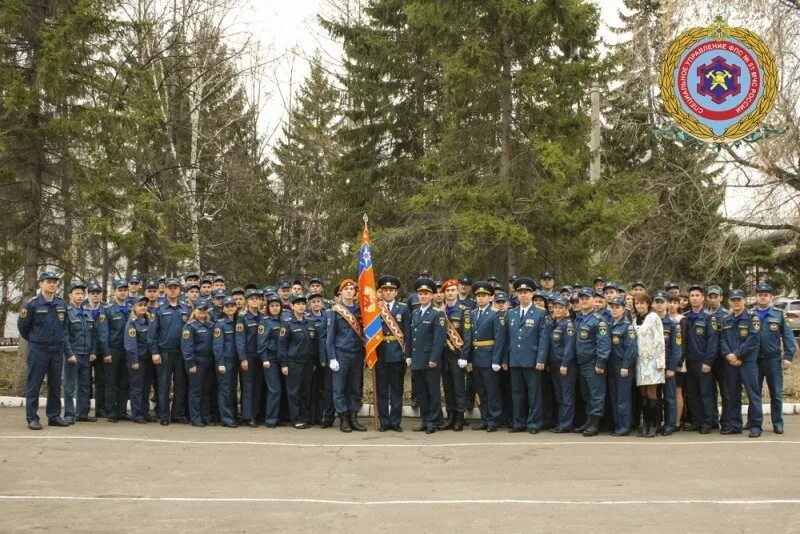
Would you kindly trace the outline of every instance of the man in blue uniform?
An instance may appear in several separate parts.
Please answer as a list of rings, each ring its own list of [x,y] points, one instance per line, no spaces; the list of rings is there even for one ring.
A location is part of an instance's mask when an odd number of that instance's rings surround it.
[[[472,280],[468,277],[465,276],[458,279],[458,297],[460,301],[466,305],[468,309],[472,310],[475,306],[475,301],[472,295]]]
[[[534,282],[530,278],[520,277],[514,281],[514,289],[518,295],[519,305],[509,310],[506,315],[508,351],[504,356],[503,366],[510,369],[510,373],[513,419],[509,432],[520,432],[527,431],[532,434],[538,433],[542,425],[542,417],[543,403],[541,387],[542,377],[548,358],[549,340],[552,324],[550,315],[544,310],[533,305],[532,301]]]
[[[133,274],[127,279],[128,285],[128,293],[125,299],[126,304],[131,308],[140,295],[141,283],[142,282],[141,277],[137,274]]]
[[[500,382],[500,375],[506,338],[506,327],[505,316],[492,309],[491,300],[495,289],[489,282],[479,281],[474,284],[473,289],[476,299],[476,308],[472,314],[472,349],[469,357],[473,368],[473,378],[480,401],[481,422],[472,429],[495,432],[502,422],[502,412]]]
[[[99,348],[99,344],[96,325],[91,313],[83,308],[85,284],[77,282],[72,282],[67,289],[70,301],[67,312],[67,334],[65,350],[66,364],[64,374],[64,394],[65,414],[64,419],[69,425],[77,421],[93,422],[98,419],[88,416],[89,408],[90,386],[90,364],[96,360]]]
[[[766,283],[759,283],[756,288],[757,296],[757,305],[754,311],[760,319],[761,327],[760,341],[758,350],[759,390],[761,390],[765,379],[770,393],[771,416],[773,431],[777,434],[782,434],[784,430],[783,409],[783,372],[789,370],[797,349],[797,345],[790,324],[783,311],[777,309],[772,306],[773,287]],[[752,417],[749,412],[748,418]]]
[[[245,291],[246,309],[237,316],[235,340],[238,358],[240,362],[241,374],[241,413],[243,422],[252,427],[258,426],[257,418],[260,407],[261,394],[264,384],[262,362],[258,355],[257,339],[259,323],[261,319],[259,295],[257,289],[249,289]]]
[[[706,311],[715,318],[714,323],[717,329],[717,339],[718,343],[712,367],[712,373],[714,377],[713,394],[715,406],[718,392],[721,399],[722,415],[715,409],[712,415],[712,429],[719,428],[721,420],[723,429],[725,429],[725,421],[731,416],[727,412],[730,401],[726,386],[726,382],[724,378],[725,360],[721,355],[721,349],[719,344],[721,341],[721,329],[724,317],[730,312],[722,306],[722,289],[718,286],[710,286],[707,290],[707,306]]]
[[[610,355],[611,343],[608,324],[603,316],[593,311],[594,290],[584,287],[578,291],[580,311],[575,320],[576,338],[575,352],[580,374],[580,385],[582,396],[585,400],[587,420],[584,424],[576,428],[574,432],[582,432],[586,437],[598,435],[600,421],[604,414],[605,409],[606,383],[605,371],[608,359]],[[601,279],[597,281],[604,283],[604,279]]]
[[[127,401],[129,396],[129,379],[127,367],[127,356],[124,346],[124,342],[127,322],[130,316],[131,309],[129,305],[128,282],[122,278],[112,283],[114,295],[105,311],[107,325],[108,339],[103,356],[105,381],[105,405],[108,421],[114,423],[122,418],[126,418]]]
[[[704,288],[698,285],[694,285],[689,288],[689,301],[690,309],[685,315],[687,322],[687,330],[684,334],[687,370],[686,383],[686,398],[690,408],[694,424],[685,429],[689,431],[699,430],[700,434],[709,434],[712,427],[713,413],[717,409],[714,394],[714,377],[712,373],[712,368],[719,344],[717,332],[716,319],[713,315],[708,314],[704,308],[705,292]]]
[[[63,427],[68,426],[61,416],[61,402],[60,398],[61,376],[64,359],[67,322],[67,306],[64,300],[56,296],[56,289],[60,278],[51,272],[41,272],[38,277],[40,291],[37,296],[27,301],[20,309],[17,326],[21,337],[28,341],[26,399],[26,418],[29,430],[42,430],[38,414],[39,391],[46,375],[48,383],[48,393],[46,411],[49,425]]]
[[[553,300],[553,324],[550,339],[550,348],[548,357],[558,412],[556,424],[552,431],[556,433],[572,432],[575,412],[575,391],[578,372],[574,354],[575,344],[575,329],[573,321],[569,316],[569,300],[562,295]]]
[[[105,384],[103,355],[107,353],[108,331],[108,326],[105,314],[106,303],[102,301],[102,287],[96,282],[90,282],[87,286],[87,298],[84,302],[84,308],[91,312],[98,333],[98,357],[91,364],[90,392],[93,388],[93,397],[95,401],[95,417],[105,417]]]
[[[653,294],[653,310],[658,314],[662,321],[665,349],[665,356],[666,372],[664,390],[664,425],[662,434],[668,436],[677,430],[677,379],[676,375],[677,369],[681,367],[683,362],[683,347],[681,325],[672,320],[667,309],[668,294],[664,291],[658,291]]]
[[[383,321],[383,340],[378,346],[378,360],[376,366],[378,409],[380,424],[379,431],[384,432],[388,430],[402,432],[401,422],[404,382],[404,359],[410,355],[410,312],[407,305],[397,302],[397,292],[400,282],[395,276],[386,275],[379,278],[378,287],[381,292],[382,300],[379,304],[381,308],[381,317]]]
[[[741,391],[744,384],[750,408],[750,430],[749,437],[756,438],[760,436],[762,431],[763,416],[760,384],[758,380],[758,347],[761,330],[761,323],[757,313],[746,310],[744,301],[745,295],[743,290],[733,290],[728,293],[728,300],[731,306],[730,313],[725,315],[722,320],[720,342],[726,388],[729,395],[729,403],[726,417],[722,422],[721,434],[738,434],[742,432],[743,424],[741,413]]]
[[[168,425],[171,421],[188,424],[187,411],[188,392],[187,385],[188,380],[181,352],[181,335],[184,323],[188,320],[191,310],[188,305],[179,301],[180,285],[178,279],[170,278],[166,280],[166,289],[167,302],[157,310],[148,328],[148,343],[152,356],[153,363],[158,366],[159,380],[159,399],[160,425]],[[169,394],[171,386],[174,386],[172,405],[170,403]]]

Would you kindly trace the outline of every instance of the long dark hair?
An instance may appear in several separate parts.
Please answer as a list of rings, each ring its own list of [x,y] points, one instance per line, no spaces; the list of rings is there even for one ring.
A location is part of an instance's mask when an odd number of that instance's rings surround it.
[[[643,303],[647,304],[648,310],[648,314],[652,309],[652,299],[648,293],[641,293],[634,296],[634,310],[636,317],[636,324],[641,325],[644,321],[646,314],[640,314],[636,308],[636,303]]]

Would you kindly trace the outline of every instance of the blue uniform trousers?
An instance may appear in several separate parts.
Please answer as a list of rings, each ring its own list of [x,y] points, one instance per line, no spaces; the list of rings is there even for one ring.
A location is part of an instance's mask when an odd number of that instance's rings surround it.
[[[127,355],[125,351],[118,351],[112,348],[111,352],[112,360],[110,364],[104,364],[105,391],[105,409],[107,417],[114,419],[119,419],[127,410],[127,403],[129,395],[128,391],[129,387],[128,380]]]
[[[287,396],[288,402],[289,417],[292,424],[306,423],[310,423],[310,408],[312,377],[313,368],[311,362],[289,361],[284,364],[288,367],[290,373],[286,377]]]
[[[706,373],[702,372],[703,361],[686,361],[687,373],[685,386],[687,403],[691,409],[693,423],[710,428],[713,423],[713,412],[717,410],[713,392],[714,390],[714,376],[712,372]]]
[[[512,426],[517,429],[540,430],[542,423],[542,398],[541,377],[542,373],[534,368],[522,367],[510,367],[510,373],[513,420]]]
[[[129,397],[131,408],[131,416],[133,420],[144,420],[147,413],[145,406],[150,406],[146,403],[143,384],[144,384],[146,371],[142,361],[136,361],[129,357],[127,360],[127,364],[129,391]],[[135,370],[132,366],[136,363],[139,363],[139,369]]]
[[[624,378],[620,376],[620,368],[613,362],[609,361],[606,372],[609,373],[608,382],[608,386],[615,431],[618,433],[629,433],[631,426],[631,421],[632,405],[631,401],[633,378],[635,375],[635,370],[632,366],[629,370],[628,376]]]
[[[595,368],[595,361],[592,360],[588,362],[579,364],[580,380],[580,386],[582,395],[585,401],[586,411],[586,416],[592,416],[603,417],[605,410],[606,384],[606,378],[605,374],[601,375],[596,373]]]
[[[337,413],[342,414],[349,412],[357,414],[361,407],[361,396],[363,377],[363,360],[360,354],[350,354],[339,352],[338,356],[339,370],[333,373],[332,381],[334,406]]]
[[[260,371],[263,367],[263,362],[255,355],[247,355],[246,360],[248,363],[248,370],[242,372],[241,416],[243,420],[250,421],[255,421],[259,410],[259,405],[264,381],[262,372]]]
[[[379,360],[376,366],[377,394],[377,409],[381,426],[394,426],[400,424],[401,418],[403,399],[404,377],[404,362],[385,363]]]
[[[214,363],[213,358],[207,357],[195,357],[196,372],[192,374],[188,372],[190,364],[185,362],[189,384],[189,394],[188,398],[189,416],[192,423],[210,423],[211,413],[210,409],[211,403],[212,386],[214,375],[213,367]]]
[[[476,390],[480,400],[480,407],[481,421],[482,425],[494,427],[499,427],[502,422],[502,413],[500,383],[500,373],[494,371],[489,367],[483,367],[477,368],[473,367],[473,379]]]
[[[729,394],[727,409],[727,418],[722,422],[725,427],[738,431],[742,431],[743,423],[741,412],[741,390],[743,385],[746,392],[749,404],[748,419],[750,423],[750,428],[754,430],[761,430],[763,422],[763,413],[760,384],[758,380],[758,360],[743,361],[741,366],[735,367],[725,361],[724,365],[726,389]]]
[[[466,383],[466,374],[465,369],[460,368],[458,365],[459,354],[446,351],[443,361],[442,378],[446,408],[448,412],[453,411],[463,413],[466,409],[467,404]]]
[[[664,411],[664,425],[665,429],[675,430],[677,422],[676,420],[677,412],[677,381],[675,375],[671,378],[665,378],[665,382],[663,387]]]
[[[778,357],[762,358],[758,359],[758,388],[761,392],[765,379],[770,396],[771,418],[773,426],[782,426],[784,423],[782,411],[783,407],[783,372],[781,368],[782,362],[782,358]],[[749,411],[748,420],[751,416]],[[752,403],[750,409],[753,410]]]
[[[567,376],[562,376],[560,372],[560,365],[555,365],[551,364],[550,372],[557,406],[557,418],[556,427],[570,431],[573,427],[575,414],[575,395],[578,372],[577,364],[574,361],[567,366]]]
[[[73,421],[77,418],[83,418],[88,417],[89,405],[90,368],[89,355],[76,354],[76,364],[70,364],[65,357],[64,362],[64,404],[65,420]]]
[[[236,421],[235,407],[238,371],[237,361],[234,359],[224,359],[223,363],[225,370],[224,374],[215,371],[217,379],[218,388],[218,403],[220,414],[220,422],[225,425],[234,425]]]
[[[429,428],[437,429],[441,421],[441,396],[440,391],[441,373],[441,369],[437,367],[423,370],[415,370],[412,374],[412,379],[417,385],[417,400],[420,412],[421,423],[424,427]]]
[[[39,421],[38,413],[39,394],[44,378],[47,377],[48,387],[46,410],[46,415],[49,420],[60,416],[61,408],[61,398],[60,394],[63,365],[64,360],[63,353],[63,347],[51,348],[30,343],[28,346],[27,363],[28,370],[26,388],[26,422]]]
[[[158,366],[159,384],[159,415],[162,420],[173,420],[186,417],[187,379],[183,358],[180,350],[163,350],[160,355],[162,359]],[[170,389],[174,382],[172,405],[170,403]]]
[[[281,405],[282,393],[282,384],[280,368],[278,363],[272,363],[269,369],[263,368],[263,378],[266,385],[265,408],[265,413],[264,422],[266,426],[275,427],[278,423]]]

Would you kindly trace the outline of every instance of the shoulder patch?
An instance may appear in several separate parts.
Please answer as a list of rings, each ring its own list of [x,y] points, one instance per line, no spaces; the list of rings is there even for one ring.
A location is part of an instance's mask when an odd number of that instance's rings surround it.
[[[628,333],[628,337],[631,339],[636,339],[637,335],[636,336],[636,331],[633,327],[629,327]]]
[[[575,329],[573,323],[568,323],[567,325],[566,332],[567,330],[567,335],[573,337],[575,334]]]
[[[505,319],[506,319],[504,315],[499,315],[498,319],[501,326],[505,326]]]
[[[445,317],[440,317],[439,319],[439,323],[441,326],[445,326],[445,321],[446,321]]]
[[[22,307],[19,312],[19,317],[24,319],[25,318],[28,316],[28,311],[26,307]]]
[[[184,329],[183,332],[183,339],[189,339],[190,337],[190,333],[188,329]]]
[[[753,328],[756,332],[760,331],[761,324],[760,320],[758,316],[754,314],[752,318],[752,322]]]
[[[607,335],[607,331],[608,331],[606,323],[602,321],[598,324],[598,329],[599,333],[603,336]]]
[[[236,326],[236,331],[239,332],[243,332],[244,330],[244,325],[241,323],[237,323]]]
[[[218,327],[214,329],[213,336],[216,337],[220,337],[221,335],[221,329]]]
[[[136,337],[136,335],[137,333],[135,328],[130,328],[128,331],[128,335],[131,337]]]

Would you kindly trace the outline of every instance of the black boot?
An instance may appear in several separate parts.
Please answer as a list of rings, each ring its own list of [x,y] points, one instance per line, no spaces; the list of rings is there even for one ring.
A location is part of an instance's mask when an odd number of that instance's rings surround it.
[[[456,412],[452,410],[448,410],[448,415],[447,419],[443,424],[438,427],[439,430],[449,430],[454,428],[456,416]]]
[[[357,431],[364,432],[368,429],[359,423],[356,412],[349,412],[349,418],[351,429]]]
[[[464,426],[464,412],[455,412],[455,420],[453,426],[453,430],[459,432],[463,430]]]
[[[583,431],[583,435],[586,437],[596,436],[599,432],[600,416],[589,416],[588,423],[586,427]]]
[[[647,437],[649,433],[651,424],[650,399],[644,398],[642,401],[642,420],[643,420],[640,431],[638,434],[638,437]]]
[[[651,426],[646,437],[651,438],[656,437],[657,430],[660,424],[661,416],[661,412],[662,408],[661,403],[658,399],[650,399],[649,401],[651,406],[650,413],[650,418]]]
[[[339,413],[340,425],[340,429],[342,432],[349,433],[353,430],[351,426],[349,414],[347,413]]]
[[[584,432],[589,425],[591,416],[587,416],[585,422],[581,425],[573,429],[574,434],[575,433],[580,433]]]

